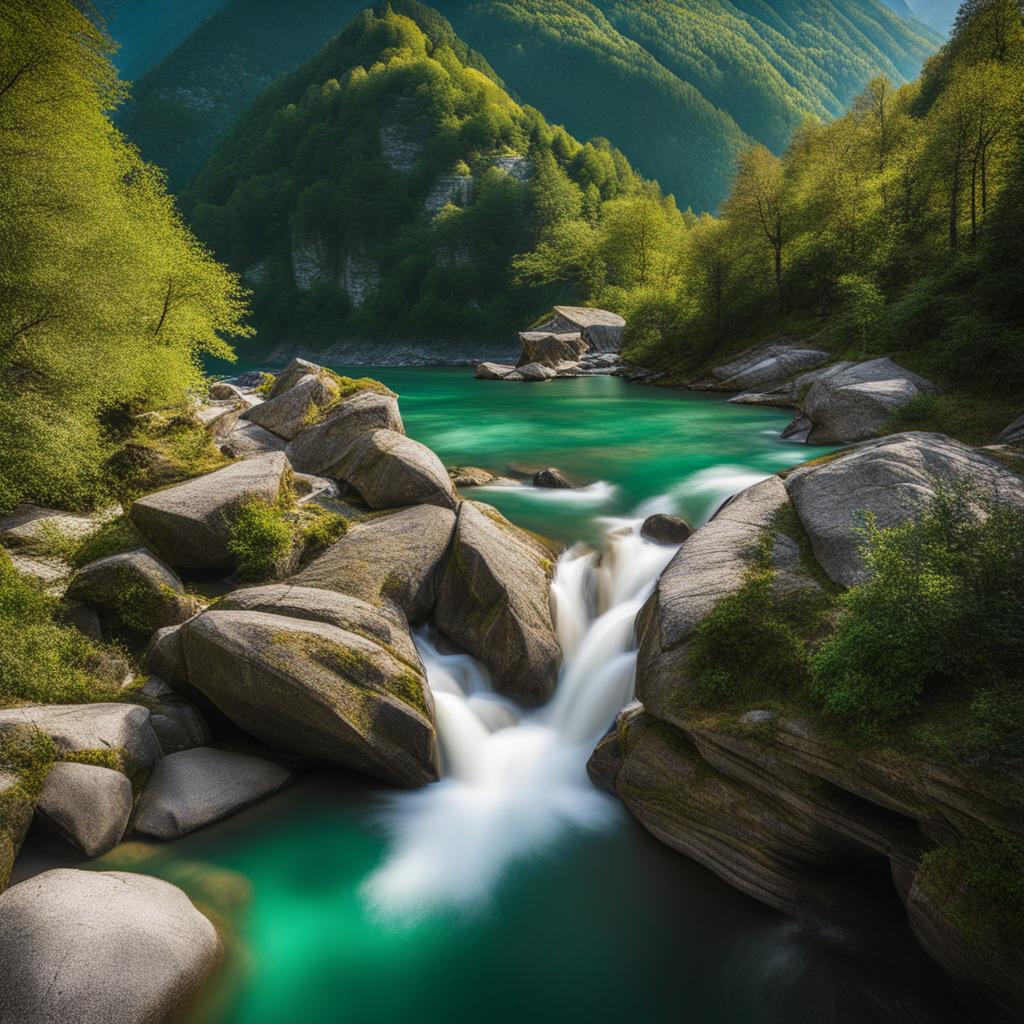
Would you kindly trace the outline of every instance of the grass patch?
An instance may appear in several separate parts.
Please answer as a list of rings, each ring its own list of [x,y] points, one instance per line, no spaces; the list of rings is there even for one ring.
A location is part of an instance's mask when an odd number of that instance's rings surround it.
[[[1013,400],[962,392],[918,395],[891,415],[882,433],[887,434],[909,431],[924,431],[948,434],[970,444],[983,445],[993,443],[998,435],[1019,413],[1019,405]]]
[[[245,581],[258,581],[274,578],[284,570],[291,554],[293,542],[293,528],[280,502],[273,503],[259,497],[253,497],[244,501],[234,513],[228,535],[227,548],[233,558],[237,575]]]
[[[353,396],[367,391],[383,395],[398,398],[397,394],[380,382],[372,378],[352,378],[340,375],[330,369],[322,368],[320,373],[330,378],[336,388],[336,392],[332,400],[322,407],[315,405],[311,406],[304,421],[304,426],[312,426],[323,421],[336,409]]]
[[[277,380],[277,375],[265,371],[261,371],[261,380],[255,389],[255,393],[267,399]]]
[[[38,583],[16,572],[6,552],[0,551],[0,707],[23,703],[78,703],[117,698],[121,695],[100,678],[91,666],[101,663],[104,649],[76,630],[55,620],[58,601],[46,594]]]

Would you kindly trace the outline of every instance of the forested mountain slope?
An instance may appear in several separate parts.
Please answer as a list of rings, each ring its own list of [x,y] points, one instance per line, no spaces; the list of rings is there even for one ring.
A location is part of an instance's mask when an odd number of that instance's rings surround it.
[[[653,184],[642,182],[622,155],[604,143],[583,145],[509,97],[486,62],[461,42],[437,12],[412,0],[394,0],[361,13],[312,60],[267,90],[204,168],[183,200],[196,232],[254,288],[253,306],[262,349],[279,345],[291,352],[332,350],[351,359],[423,361],[457,355],[460,342],[470,341],[474,354],[555,299],[572,294],[567,286],[516,284],[511,261],[562,222],[597,217],[605,206],[612,221],[626,226],[637,218],[633,204],[652,204],[665,216],[680,216]]]
[[[621,148],[642,174],[656,178],[685,205],[710,209],[723,197],[736,153],[752,138],[780,151],[803,116],[833,117],[874,74],[883,73],[898,82],[914,76],[939,39],[921,24],[901,18],[877,0],[679,0],[439,0],[435,5],[466,41],[492,64],[512,94],[579,137],[604,136]],[[172,54],[138,82],[119,123],[149,159],[167,168],[173,188],[183,187],[261,89],[315,53],[363,4],[362,0],[230,0]]]

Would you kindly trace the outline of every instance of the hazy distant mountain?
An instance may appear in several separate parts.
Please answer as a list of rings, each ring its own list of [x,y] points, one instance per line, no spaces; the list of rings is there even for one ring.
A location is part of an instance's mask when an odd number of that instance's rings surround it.
[[[685,204],[702,210],[715,206],[724,194],[737,150],[753,138],[781,151],[802,116],[834,117],[871,77],[882,72],[898,82],[913,77],[940,40],[922,24],[897,15],[877,0],[702,0],[437,0],[436,6],[468,44],[487,58],[512,93],[579,137],[605,136],[622,149],[641,173],[656,178]],[[184,186],[262,88],[315,53],[364,3],[356,0],[228,0],[163,62],[140,79],[118,121],[150,160],[168,169],[173,188]]]
[[[915,15],[922,21],[943,35],[948,35],[958,12],[960,4],[959,0],[908,0]]]

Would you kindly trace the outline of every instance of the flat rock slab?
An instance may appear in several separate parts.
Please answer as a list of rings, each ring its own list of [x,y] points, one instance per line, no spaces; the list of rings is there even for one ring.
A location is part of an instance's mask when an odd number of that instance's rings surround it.
[[[296,471],[330,477],[335,476],[338,465],[348,447],[362,435],[377,428],[405,434],[396,396],[367,390],[348,397],[330,410],[320,422],[303,428],[293,439],[287,450],[289,460]]]
[[[106,750],[121,750],[129,762],[143,768],[152,767],[163,755],[150,723],[149,709],[133,704],[99,703],[83,705],[36,705],[0,710],[0,737],[11,730],[27,727],[36,729],[51,737],[58,746],[67,751]]]
[[[48,530],[53,530],[70,539],[81,540],[95,532],[110,515],[83,516],[31,504],[17,505],[8,515],[0,517],[0,544],[11,548],[28,547],[39,541]]]
[[[334,468],[334,475],[356,490],[372,509],[386,509],[423,504],[454,508],[457,502],[452,484],[441,461],[429,448],[396,431],[377,429],[361,435],[345,451]]]
[[[37,814],[46,824],[89,857],[98,857],[120,843],[132,811],[133,797],[130,781],[122,773],[106,767],[68,762],[55,764],[49,771],[37,805]]]
[[[869,442],[818,465],[801,466],[787,476],[786,487],[811,543],[815,556],[832,580],[846,587],[861,581],[864,571],[855,527],[866,512],[873,514],[878,527],[887,528],[917,517],[922,507],[933,501],[938,485],[953,487],[962,484],[972,485],[979,497],[1024,508],[1024,480],[991,456],[939,433],[907,432]]]
[[[161,1024],[169,1020],[219,966],[224,952],[216,930],[179,889],[165,881],[139,874],[60,869],[48,871],[12,887],[0,897],[0,998],[4,1024]]]
[[[485,362],[478,365],[474,375],[476,379],[489,380],[500,380],[505,378],[515,370],[514,366],[510,364],[502,364],[490,362]]]
[[[799,373],[819,365],[828,359],[828,352],[783,344],[770,344],[750,349],[728,362],[712,369],[709,376],[694,383],[694,387],[707,390],[726,391],[767,391]]]
[[[249,755],[206,747],[199,747],[167,755],[157,764],[138,803],[133,824],[134,831],[166,840],[174,839],[236,813],[281,789],[291,780],[293,773],[277,763]]]
[[[131,507],[130,518],[135,526],[173,567],[193,570],[230,568],[231,560],[226,546],[233,514],[246,498],[259,497],[271,503],[277,499],[286,474],[291,469],[284,453],[272,453],[236,463],[214,472],[140,498]]]
[[[412,622],[422,621],[433,609],[437,596],[438,570],[447,550],[456,522],[456,514],[449,509],[430,505],[421,505],[358,523],[295,577],[294,582],[303,586],[322,587],[359,597],[374,605],[389,601],[397,605]]]

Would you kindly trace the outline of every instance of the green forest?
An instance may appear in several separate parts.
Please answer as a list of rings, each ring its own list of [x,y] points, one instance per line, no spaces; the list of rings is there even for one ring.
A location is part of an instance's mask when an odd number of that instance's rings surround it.
[[[620,153],[603,140],[582,145],[535,110],[513,102],[485,61],[466,47],[438,13],[412,0],[398,1],[363,12],[315,58],[265,92],[196,179],[183,201],[196,232],[220,257],[242,272],[254,291],[253,308],[261,342],[322,350],[339,339],[482,339],[508,341],[510,326],[533,319],[556,299],[573,297],[569,284],[513,282],[512,259],[567,223],[590,223],[614,221],[617,202],[645,200],[671,211],[655,185],[640,180]]]
[[[0,137],[3,141],[3,186],[0,198],[0,379],[5,400],[0,404],[0,509],[25,500],[87,507],[108,495],[107,463],[139,424],[132,417],[155,407],[184,402],[188,390],[202,384],[201,356],[231,356],[228,339],[245,336],[245,296],[237,279],[211,257],[184,224],[164,186],[162,172],[146,163],[112,126],[107,116],[126,94],[109,60],[111,42],[92,20],[63,0],[28,0],[7,5],[0,23]]]
[[[1024,387],[1024,356],[1019,284],[1024,277],[1020,243],[1024,230],[1024,30],[1015,0],[973,0],[963,6],[950,42],[928,62],[920,79],[899,88],[884,76],[874,79],[842,117],[826,123],[806,119],[780,158],[761,145],[745,149],[720,215],[674,217],[648,203],[646,220],[633,219],[635,259],[610,261],[602,249],[603,223],[578,220],[557,224],[534,251],[516,260],[521,280],[573,282],[593,299],[626,314],[631,326],[631,356],[638,361],[684,373],[761,338],[788,334],[857,358],[890,352],[959,392],[979,395],[979,402],[934,397],[906,410],[905,426],[939,427],[984,439],[1013,413],[1012,395]]]
[[[780,152],[803,116],[835,117],[870,78],[883,73],[899,84],[914,77],[941,39],[922,24],[898,17],[879,0],[787,0],[773,5],[701,0],[586,0],[438,0],[433,6],[451,22],[460,38],[489,60],[513,98],[534,106],[578,138],[610,137],[643,176],[657,180],[686,206],[712,210],[725,193],[736,153],[752,140]],[[173,189],[182,190],[262,89],[322,48],[364,5],[362,0],[296,0],[286,6],[267,0],[231,0],[200,25],[176,50],[139,79],[117,121],[149,160],[166,169]]]

